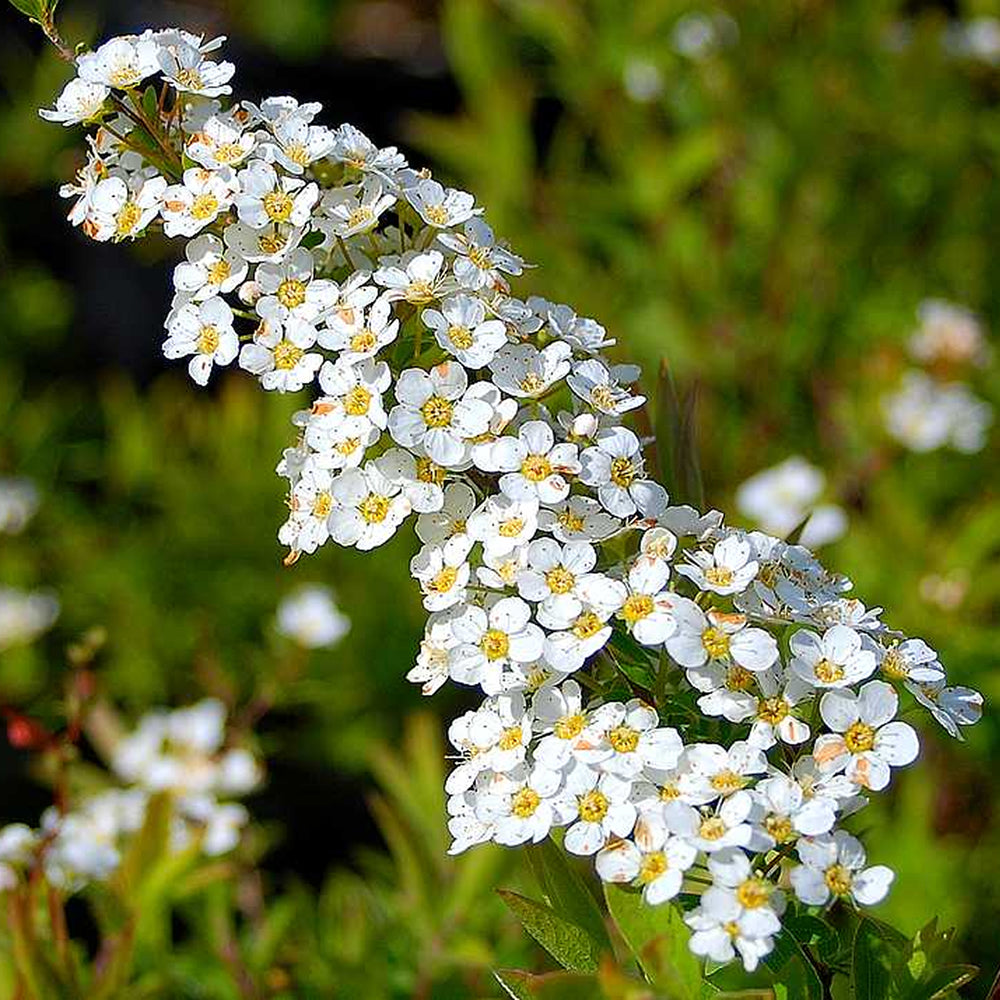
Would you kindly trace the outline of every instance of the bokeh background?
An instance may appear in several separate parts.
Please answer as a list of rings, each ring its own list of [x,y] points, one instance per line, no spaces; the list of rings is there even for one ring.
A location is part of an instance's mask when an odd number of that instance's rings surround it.
[[[794,453],[826,472],[826,498],[848,511],[849,533],[823,552],[900,629],[923,636],[939,650],[953,680],[983,689],[988,712],[963,747],[926,725],[924,766],[911,770],[872,816],[869,853],[900,872],[883,916],[911,932],[933,914],[956,926],[962,955],[985,969],[970,997],[983,995],[1000,962],[1000,833],[996,824],[1000,723],[988,705],[1000,699],[1000,430],[976,453],[907,451],[885,433],[881,399],[899,384],[920,301],[940,296],[978,312],[991,341],[1000,318],[1000,27],[989,28],[996,4],[810,0],[712,6],[662,0],[250,0],[229,3],[62,0],[63,35],[84,41],[169,23],[228,37],[240,94],[322,100],[328,124],[348,120],[478,196],[495,228],[536,267],[519,285],[599,318],[619,340],[619,358],[643,363],[650,388],[662,358],[682,386],[698,386],[698,444],[708,502],[729,512],[741,481]],[[56,187],[76,170],[80,136],[37,119],[68,74],[12,8],[0,11],[0,475],[31,476],[44,499],[27,534],[0,538],[0,585],[55,590],[63,606],[58,626],[37,644],[0,651],[0,700],[57,719],[65,643],[94,624],[108,629],[99,683],[127,711],[190,701],[195,690],[271,705],[258,727],[271,779],[248,805],[267,832],[262,861],[303,951],[315,951],[317,996],[485,996],[490,964],[531,964],[537,957],[488,896],[492,885],[521,879],[513,854],[482,849],[457,864],[444,858],[441,722],[465,704],[461,693],[442,691],[429,704],[405,681],[424,617],[403,569],[414,545],[406,532],[366,559],[330,547],[286,570],[275,534],[283,515],[281,482],[270,471],[291,437],[288,417],[302,402],[261,394],[251,380],[231,371],[200,392],[158,352],[170,289],[171,247],[154,239],[129,247],[92,244],[67,226]],[[335,650],[295,655],[273,635],[274,608],[295,587],[310,580],[332,585],[353,631]],[[0,742],[0,821],[35,820],[49,793],[32,780],[26,754]],[[1000,404],[997,363],[968,374],[978,396]]]

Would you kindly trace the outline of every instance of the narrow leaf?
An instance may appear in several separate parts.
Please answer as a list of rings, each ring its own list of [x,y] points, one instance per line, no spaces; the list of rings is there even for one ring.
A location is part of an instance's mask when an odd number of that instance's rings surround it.
[[[592,972],[597,969],[602,947],[585,929],[563,917],[550,907],[509,890],[497,890],[506,905],[521,923],[527,932],[566,969],[581,972]]]
[[[881,934],[877,925],[871,920],[863,919],[859,922],[855,937],[852,957],[851,992],[853,1000],[888,1000],[899,995],[894,986],[888,943]]]
[[[602,1000],[604,995],[592,976],[569,972],[560,972],[537,975],[517,970],[496,970],[493,975],[509,996],[519,1000]]]
[[[979,968],[969,965],[952,965],[937,969],[924,981],[908,994],[907,1000],[944,1000],[960,987],[972,981],[978,974]]]

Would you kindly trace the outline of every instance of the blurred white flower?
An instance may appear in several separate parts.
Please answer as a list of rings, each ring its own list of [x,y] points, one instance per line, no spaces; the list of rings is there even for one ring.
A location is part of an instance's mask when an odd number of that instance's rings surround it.
[[[32,482],[25,478],[0,478],[0,533],[17,534],[24,528],[36,512],[39,500],[38,491]]]
[[[987,430],[993,419],[992,407],[974,395],[965,383],[957,382],[940,384],[923,372],[912,370],[905,373],[901,387],[882,400],[887,431],[908,449],[917,452],[928,452],[947,446],[964,453],[973,453],[981,450],[985,444]]]
[[[977,316],[965,308],[940,299],[928,299],[920,303],[917,311],[919,326],[909,339],[908,350],[914,360],[922,364],[945,363],[983,367],[989,362],[992,352],[986,340],[983,327]]]
[[[321,585],[304,585],[285,597],[278,608],[276,626],[279,633],[306,648],[325,648],[333,645],[350,631],[350,621],[337,607],[331,589]]]
[[[55,622],[59,612],[59,603],[55,596],[43,591],[26,592],[12,588],[0,587],[0,651],[22,644],[29,643],[45,631]]]

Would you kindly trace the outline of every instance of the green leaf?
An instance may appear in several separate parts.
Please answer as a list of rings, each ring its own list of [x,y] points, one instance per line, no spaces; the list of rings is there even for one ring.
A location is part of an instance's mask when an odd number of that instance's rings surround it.
[[[863,918],[858,925],[854,941],[851,974],[851,991],[853,1000],[888,1000],[899,995],[894,983],[890,945],[877,924],[868,918]]]
[[[35,21],[42,21],[46,15],[47,5],[45,0],[9,0],[13,7],[23,14]]]
[[[691,503],[700,509],[704,509],[704,493],[697,445],[695,412],[697,399],[697,388],[693,386],[681,399],[669,367],[664,361],[661,365],[657,389],[657,402],[655,430],[658,464],[661,475],[674,503]]]
[[[158,97],[156,89],[153,85],[149,85],[143,93],[141,102],[144,114],[153,122],[159,117],[158,108]]]
[[[537,975],[517,970],[496,970],[493,975],[509,996],[519,1000],[603,1000],[604,994],[596,980],[591,976],[568,972],[560,972]]]
[[[789,1000],[824,1000],[823,984],[815,967],[800,943],[792,933],[782,933],[777,936],[774,949],[763,959],[765,963],[788,993]]]
[[[802,914],[785,919],[785,926],[802,946],[814,946],[821,960],[827,960],[834,956],[839,946],[839,939],[836,929],[824,919],[808,914]]]
[[[970,982],[978,975],[979,968],[969,965],[952,965],[937,969],[924,981],[920,983],[907,994],[906,1000],[944,1000],[960,987]]]
[[[498,893],[506,905],[522,924],[526,931],[566,969],[581,972],[592,972],[597,969],[602,947],[585,929],[563,917],[550,907],[509,890],[500,889]]]
[[[652,906],[643,901],[641,893],[618,885],[606,884],[604,890],[609,909],[626,943],[652,985],[667,992],[671,1000],[697,1000],[701,993],[702,976],[700,963],[687,946],[690,934],[677,907],[671,904]]]
[[[529,845],[524,849],[528,863],[546,902],[551,908],[582,928],[596,941],[610,951],[611,946],[601,909],[579,871],[571,865],[564,851],[552,839],[547,839],[538,844]]]

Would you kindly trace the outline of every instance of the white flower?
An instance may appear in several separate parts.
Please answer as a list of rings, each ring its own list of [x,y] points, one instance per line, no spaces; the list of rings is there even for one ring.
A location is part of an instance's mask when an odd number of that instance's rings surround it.
[[[746,741],[736,741],[728,749],[715,744],[701,743],[688,747],[685,753],[685,771],[681,779],[681,788],[687,801],[702,805],[739,792],[752,783],[752,775],[766,772],[767,760],[762,750]]]
[[[505,247],[497,244],[493,231],[484,221],[478,218],[473,218],[465,223],[463,234],[443,232],[438,235],[438,241],[456,254],[453,264],[454,273],[462,287],[474,290],[496,287],[502,283],[502,274],[520,275],[524,268],[524,261]]]
[[[305,648],[312,649],[329,647],[337,643],[350,629],[350,621],[337,607],[330,588],[320,585],[306,585],[300,587],[284,598],[278,607],[276,627],[278,632]]]
[[[13,823],[0,828],[0,893],[15,888],[19,882],[18,869],[27,865],[39,843],[39,835],[23,823]]]
[[[226,249],[218,238],[210,234],[204,234],[187,243],[185,250],[186,260],[177,265],[173,274],[173,282],[176,291],[197,301],[231,292],[239,286],[247,275],[248,267],[246,262],[235,250]]]
[[[616,518],[606,513],[598,502],[592,498],[574,494],[564,501],[539,510],[538,525],[540,530],[550,532],[559,542],[586,541],[596,542],[609,537],[620,527],[621,522]]]
[[[488,841],[493,836],[493,827],[490,821],[481,819],[476,812],[477,795],[475,791],[471,790],[448,797],[447,807],[449,815],[448,829],[454,840],[448,850],[449,855],[457,855],[478,844]]]
[[[724,799],[716,811],[706,810],[701,811],[680,800],[669,801],[664,808],[664,815],[671,830],[688,841],[699,850],[709,854],[731,847],[745,846],[750,842],[753,831],[749,821],[754,805],[751,795],[746,791],[737,791]]]
[[[272,165],[260,160],[254,160],[237,175],[241,191],[235,200],[240,221],[254,229],[260,229],[271,224],[288,224],[298,227],[305,225],[318,198],[318,190],[315,183],[306,184],[299,178],[278,175]]]
[[[259,228],[252,227],[242,222],[237,222],[226,227],[223,234],[225,245],[246,261],[255,263],[263,261],[278,261],[282,259],[297,246],[303,235],[303,229],[289,224],[276,224]]]
[[[974,724],[982,717],[983,697],[978,691],[965,687],[948,687],[943,677],[940,681],[919,683],[907,682],[906,686],[920,704],[929,710],[934,719],[953,737],[960,740],[964,739],[959,727]]]
[[[667,496],[662,487],[644,477],[644,466],[639,439],[633,432],[623,427],[613,427],[599,432],[595,446],[585,449],[581,455],[582,469],[579,481],[596,488],[599,500],[608,511],[619,518],[634,515],[637,509],[645,516],[653,516],[666,505]]]
[[[557,686],[544,687],[535,694],[532,703],[535,730],[544,735],[534,748],[534,758],[552,770],[562,770],[572,757],[578,737],[586,730],[587,722],[580,686],[576,681],[570,679]]]
[[[885,899],[894,878],[892,870],[882,865],[867,867],[865,851],[858,840],[844,831],[839,830],[830,835],[800,840],[797,845],[799,857],[803,863],[792,870],[789,877],[798,898],[808,905],[825,905],[833,898],[848,898],[863,905],[874,905]]]
[[[528,567],[528,545],[523,545],[509,551],[500,552],[483,549],[482,558],[483,565],[477,568],[476,575],[480,584],[488,589],[503,590],[515,586],[520,575]]]
[[[908,449],[920,453],[948,446],[965,453],[974,453],[984,448],[987,429],[993,421],[992,407],[974,396],[964,383],[939,383],[923,372],[910,371],[905,374],[900,389],[884,398],[883,405],[886,427],[889,433]]]
[[[501,348],[487,365],[493,375],[493,381],[498,388],[509,395],[521,398],[538,398],[556,383],[565,377],[570,368],[571,350],[568,344],[558,341],[548,345],[541,351],[529,344],[508,344]]]
[[[528,301],[528,305],[547,322],[553,336],[566,342],[575,349],[592,355],[602,348],[614,345],[616,341],[608,337],[605,328],[593,319],[580,317],[567,305],[551,303],[539,297],[532,296]],[[620,373],[634,373],[638,379],[639,369],[635,366],[621,366]]]
[[[189,157],[201,166],[211,170],[227,167],[234,167],[246,159],[254,148],[256,141],[254,133],[244,131],[243,123],[231,114],[222,116],[213,114],[188,139],[185,151]]]
[[[328,469],[307,466],[291,490],[289,502],[290,516],[278,533],[278,540],[295,552],[311,553],[326,542],[330,536],[329,520],[334,506],[333,485],[333,473]]]
[[[879,647],[880,655],[879,670],[889,681],[909,681],[918,684],[935,683],[944,679],[945,675],[944,669],[938,660],[938,655],[926,642],[916,637],[884,647]]]
[[[189,375],[199,385],[207,384],[213,365],[226,366],[235,359],[239,351],[238,338],[233,328],[233,314],[231,308],[222,298],[216,296],[199,303],[193,302],[183,306],[174,312],[168,327],[168,336],[163,345],[163,354],[172,359],[193,355],[188,366]]]
[[[335,134],[328,128],[311,124],[311,114],[294,111],[273,124],[271,135],[263,134],[260,149],[265,159],[278,162],[284,169],[294,174],[301,174],[305,168],[328,154],[334,146]]]
[[[620,584],[600,574],[592,574],[585,591],[580,594],[584,600],[582,610],[574,617],[561,622],[555,620],[550,609],[547,619],[548,627],[558,629],[547,636],[545,646],[545,660],[560,672],[569,673],[579,669],[595,653],[607,643],[614,629],[607,623],[614,611],[614,603],[591,602],[592,593],[604,599],[612,592],[616,598],[620,597]]]
[[[731,595],[744,591],[757,574],[759,565],[752,557],[752,548],[746,538],[737,533],[732,533],[715,543],[711,552],[700,550],[690,550],[685,554],[690,564],[678,566],[677,572],[689,578],[701,591],[710,591],[722,595]]]
[[[98,182],[90,199],[90,208],[86,228],[88,234],[97,241],[118,240],[137,237],[153,220],[159,211],[163,194],[167,187],[167,181],[160,176],[148,177],[142,174],[133,174],[126,179],[121,176],[110,176]]]
[[[632,882],[641,888],[644,902],[650,905],[657,905],[672,899],[680,892],[685,872],[693,865],[698,852],[691,844],[679,837],[670,836],[665,824],[650,816],[639,816],[633,833],[636,843],[629,840],[613,841],[599,852],[595,859],[596,872],[603,881],[615,883]]]
[[[517,437],[503,436],[495,442],[490,452],[490,464],[493,470],[502,472],[499,483],[502,492],[515,500],[535,499],[544,504],[556,504],[567,498],[571,486],[566,477],[578,474],[581,468],[577,455],[577,446],[569,443],[556,444],[553,431],[545,421],[533,420],[521,425]]]
[[[396,197],[385,192],[383,183],[378,177],[368,176],[363,183],[330,190],[323,198],[322,207],[324,212],[332,221],[332,231],[337,237],[346,238],[371,230],[377,225],[382,214],[396,202]]]
[[[347,469],[334,480],[331,487],[334,504],[329,520],[330,536],[338,544],[365,550],[375,548],[388,540],[411,511],[413,503],[401,491],[401,486],[386,477],[374,463],[369,462],[361,469]]]
[[[579,593],[580,585],[598,562],[596,549],[589,542],[573,542],[562,545],[551,539],[536,539],[526,547],[527,568],[519,573],[516,581],[520,596],[526,600],[537,603],[539,620],[545,625],[549,621],[563,621],[574,618],[582,611],[583,603]]]
[[[473,539],[482,542],[485,550],[493,554],[502,555],[530,542],[537,529],[538,507],[537,500],[516,501],[502,495],[488,497],[468,519],[468,533]]]
[[[462,293],[443,300],[440,311],[436,309],[425,309],[421,316],[422,322],[432,330],[439,346],[454,356],[468,369],[479,369],[492,362],[496,354],[507,342],[506,326],[500,319],[485,319],[486,309],[482,300]]]
[[[462,684],[479,684],[488,694],[499,690],[499,680],[504,667],[508,662],[529,663],[540,658],[544,644],[544,632],[531,621],[531,607],[519,598],[509,597],[498,600],[487,610],[474,606],[467,606],[461,615],[452,620],[452,630],[461,643],[451,654],[451,676]]]
[[[751,793],[757,805],[758,813],[755,819],[755,836],[748,849],[758,852],[764,852],[793,842],[800,836],[816,836],[829,832],[834,826],[836,819],[835,801],[823,796],[806,797],[801,786],[791,778],[780,774],[760,781]]]
[[[331,158],[345,164],[350,168],[363,172],[369,172],[381,175],[388,179],[392,174],[406,166],[405,157],[394,147],[377,148],[358,128],[346,123],[335,129],[334,143],[330,153]]]
[[[576,855],[593,855],[603,847],[611,837],[625,837],[632,831],[636,817],[636,810],[630,799],[632,785],[631,781],[609,773],[602,774],[583,764],[576,762],[565,774],[563,790],[556,796],[555,805],[560,822],[571,824],[565,834],[564,845],[566,850]]]
[[[420,253],[410,251],[402,257],[393,259],[381,258],[382,265],[373,274],[373,280],[386,289],[384,296],[388,301],[403,300],[412,304],[424,304],[438,299],[447,285],[441,274],[445,257],[436,249]]]
[[[159,71],[158,58],[159,45],[151,39],[131,37],[114,38],[104,43],[95,51],[82,54],[77,59],[77,70],[82,80],[122,90],[137,87],[145,78]]]
[[[391,305],[385,298],[377,298],[372,303],[372,293],[376,291],[369,286],[352,287],[349,291],[346,286],[341,290],[339,304],[327,319],[328,329],[319,334],[319,343],[325,348],[342,352],[339,359],[351,365],[363,359],[373,357],[384,347],[395,340],[399,329],[399,321],[391,318]],[[371,301],[370,309],[366,311],[363,305]]]
[[[469,387],[467,374],[462,366],[453,362],[443,362],[428,372],[418,368],[405,369],[400,375],[395,386],[395,394],[399,404],[390,411],[388,426],[393,439],[404,447],[422,446],[433,461],[446,468],[460,466],[465,459],[467,452],[466,440],[486,431],[493,411],[490,403],[483,399],[477,384]]]
[[[765,750],[769,749],[779,741],[791,746],[799,745],[807,741],[811,734],[811,727],[792,713],[794,708],[810,689],[806,688],[795,677],[785,684],[783,672],[769,670],[755,676],[762,696],[756,699],[753,709],[754,718],[748,738],[748,742]]]
[[[917,361],[924,364],[964,365],[971,364],[983,366],[989,362],[992,352],[986,340],[982,324],[974,313],[958,305],[939,299],[929,299],[920,303],[917,310],[920,325],[908,341],[908,348],[912,357]]]
[[[424,546],[410,562],[410,574],[419,581],[424,598],[423,605],[428,611],[442,611],[465,600],[471,571],[467,559],[473,543],[466,535],[454,535],[441,546]]]
[[[673,615],[674,594],[667,589],[670,572],[669,564],[661,560],[640,555],[630,568],[618,613],[632,635],[641,645],[652,646],[660,644],[673,635],[676,625]]]
[[[12,588],[0,586],[0,653],[14,646],[30,643],[49,628],[57,619],[59,612],[59,602],[54,596],[41,591],[27,592]]]
[[[460,641],[454,634],[450,623],[456,616],[456,609],[441,614],[432,614],[428,619],[415,664],[406,675],[407,680],[421,685],[421,693],[426,696],[432,695],[449,679],[450,651],[458,645]]]
[[[158,60],[164,79],[180,92],[189,93],[203,97],[215,97],[230,94],[233,88],[228,84],[235,72],[235,66],[229,61],[217,62],[207,59],[198,47],[177,40],[160,48]]]
[[[494,828],[493,839],[499,844],[514,846],[530,841],[537,844],[548,835],[555,821],[553,797],[560,787],[562,779],[558,772],[536,765],[528,773],[519,775],[515,772],[487,785],[477,797],[477,813],[488,815]]]
[[[773,948],[773,936],[781,929],[780,916],[784,909],[784,896],[770,881],[752,873],[749,861],[743,852],[735,849],[718,853],[708,860],[714,885],[703,893],[699,907],[687,915],[684,920],[692,930],[689,946],[694,954],[707,957],[716,962],[727,963],[738,952],[747,971],[753,971],[759,963]]]
[[[650,772],[670,770],[676,766],[684,748],[676,729],[659,726],[659,718],[655,709],[637,699],[632,699],[626,704],[611,702],[605,703],[591,713],[587,727],[576,753],[577,759],[606,772],[626,778],[649,777]]]
[[[687,668],[700,667],[709,661],[725,664],[733,663],[751,672],[763,671],[772,666],[779,656],[776,640],[765,630],[748,626],[748,621],[745,615],[709,609],[707,615],[695,602],[676,595],[672,600],[676,630],[666,641],[667,652],[681,666]]]
[[[267,319],[275,318],[283,320],[290,315],[310,321],[315,321],[321,312],[334,307],[341,295],[341,289],[335,282],[313,277],[315,261],[311,252],[302,247],[292,250],[282,262],[264,262],[257,267],[254,278],[262,295],[256,304],[257,313]]]
[[[742,483],[737,490],[735,500],[739,512],[762,527],[764,531],[780,536],[786,535],[801,524],[814,506],[825,486],[825,477],[822,471],[799,456],[792,456],[780,463],[756,474]]]
[[[892,686],[882,681],[874,680],[864,684],[857,695],[847,690],[828,691],[820,700],[820,713],[824,722],[832,732],[818,736],[812,754],[823,770],[836,771],[844,770],[848,778],[862,787],[878,791],[889,785],[891,766],[904,766],[915,760],[919,753],[919,743],[915,732],[907,723],[893,720],[898,708],[898,697]]]
[[[423,178],[418,181],[416,185],[405,190],[405,196],[409,202],[427,224],[435,228],[449,228],[464,222],[477,213],[474,196],[466,192],[450,188],[446,189],[439,183],[429,178]]]
[[[281,392],[296,392],[312,381],[323,362],[323,356],[310,350],[316,344],[316,331],[312,324],[290,315],[285,321],[264,321],[255,333],[253,342],[242,346],[239,356],[239,366],[259,377],[263,389]]]
[[[440,544],[456,534],[465,533],[468,529],[468,521],[476,507],[476,498],[472,489],[465,482],[456,482],[448,485],[443,491],[443,505],[434,511],[421,514],[416,523],[416,535],[422,542],[430,544]]]
[[[791,636],[790,647],[793,658],[790,669],[807,684],[820,688],[843,688],[854,684],[870,676],[876,669],[876,655],[868,648],[863,646],[861,637],[854,629],[844,625],[837,624],[826,630],[822,637],[809,630],[799,630]]]
[[[524,763],[527,746],[531,735],[532,719],[521,694],[516,692],[485,700],[478,709],[466,713],[452,722],[448,730],[449,739],[453,746],[462,752],[464,759],[449,775],[444,788],[448,794],[458,794],[468,789],[482,773],[491,771],[501,774],[512,772]]]
[[[573,393],[600,412],[608,415],[619,416],[644,404],[646,397],[633,395],[621,386],[621,382],[633,383],[639,376],[639,369],[635,366],[616,366],[610,369],[598,359],[588,358],[574,365],[572,372],[567,377],[567,382]]]
[[[61,123],[65,126],[75,125],[99,117],[102,112],[109,92],[108,86],[101,82],[91,82],[77,77],[68,82],[56,100],[54,109],[39,109],[39,115],[44,119]]]

